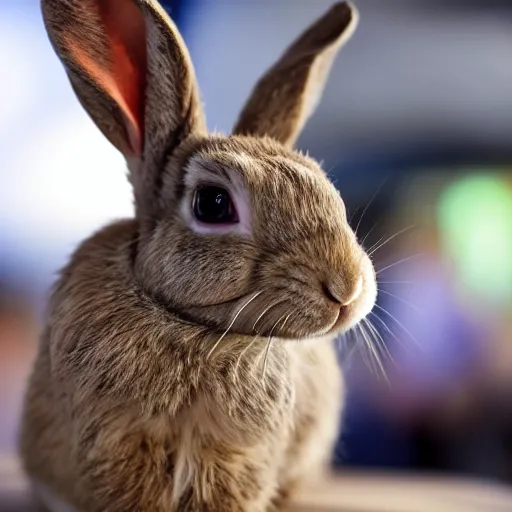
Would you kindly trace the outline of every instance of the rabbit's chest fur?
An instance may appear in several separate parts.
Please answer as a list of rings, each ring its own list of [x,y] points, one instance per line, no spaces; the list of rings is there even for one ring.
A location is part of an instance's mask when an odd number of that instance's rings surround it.
[[[210,496],[212,486],[222,486],[224,475],[232,473],[253,502],[266,503],[275,495],[320,470],[327,460],[335,439],[342,396],[341,379],[334,351],[328,340],[307,343],[274,341],[265,360],[265,339],[242,355],[246,340],[230,337],[207,361],[208,337],[195,326],[168,323],[164,312],[150,304],[130,286],[126,253],[118,250],[129,242],[133,226],[126,222],[110,226],[82,245],[61,278],[53,297],[52,310],[29,387],[22,439],[22,449],[29,473],[51,487],[61,497],[87,510],[96,510],[87,497],[90,486],[110,497],[113,489],[124,490],[111,510],[128,510],[126,503],[156,494],[153,510],[167,510],[170,503],[179,503],[178,510],[189,510],[187,503]],[[220,494],[233,492],[228,479]]]

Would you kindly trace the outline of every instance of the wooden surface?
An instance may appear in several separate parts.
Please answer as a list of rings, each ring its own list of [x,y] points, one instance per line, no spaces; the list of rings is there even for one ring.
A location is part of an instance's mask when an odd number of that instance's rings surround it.
[[[304,493],[290,510],[299,512],[512,512],[512,488],[482,481],[423,476],[356,473],[338,473],[333,479],[322,482],[317,488]],[[35,511],[17,462],[11,458],[0,458],[0,512],[28,512]]]
[[[499,486],[488,482],[448,478],[405,475],[340,473],[314,490],[301,497],[301,511],[332,512],[483,512],[512,512],[512,488]]]

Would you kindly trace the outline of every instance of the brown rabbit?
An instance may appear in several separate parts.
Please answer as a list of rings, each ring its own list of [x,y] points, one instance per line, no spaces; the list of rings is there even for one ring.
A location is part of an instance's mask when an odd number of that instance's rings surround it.
[[[316,162],[291,148],[318,98],[336,52],[356,28],[356,11],[347,3],[336,4],[286,51],[257,85],[231,136],[208,135],[190,58],[177,29],[155,0],[42,0],[46,28],[80,101],[104,134],[126,157],[135,200],[136,217],[115,223],[96,233],[78,248],[56,285],[25,404],[20,452],[39,501],[50,509],[102,512],[217,511],[256,512],[281,509],[296,487],[318,476],[327,465],[336,436],[344,388],[331,339],[360,321],[372,308],[377,292],[372,264],[349,227],[341,197]]]

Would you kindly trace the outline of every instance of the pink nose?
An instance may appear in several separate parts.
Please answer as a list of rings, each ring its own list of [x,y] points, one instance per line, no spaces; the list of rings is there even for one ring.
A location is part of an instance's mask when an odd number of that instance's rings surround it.
[[[339,304],[342,306],[348,306],[354,302],[361,294],[363,287],[363,279],[361,275],[352,287],[347,288],[345,284],[337,284],[336,282],[332,281],[328,284],[323,285],[324,292],[330,300]]]

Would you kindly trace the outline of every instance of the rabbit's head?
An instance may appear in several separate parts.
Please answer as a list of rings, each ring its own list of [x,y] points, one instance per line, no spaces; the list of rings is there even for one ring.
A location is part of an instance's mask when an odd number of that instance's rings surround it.
[[[357,22],[357,11],[347,3],[338,3],[302,34],[257,84],[230,136],[208,135],[192,64],[179,32],[156,0],[41,0],[47,29],[79,100],[106,137],[125,155],[133,186],[139,231],[133,247],[134,276],[142,291],[186,321],[218,330],[296,338],[321,336],[351,327],[371,311],[376,295],[374,268],[349,227],[343,201],[317,162],[291,148],[305,122],[314,109],[336,53],[353,32]]]

